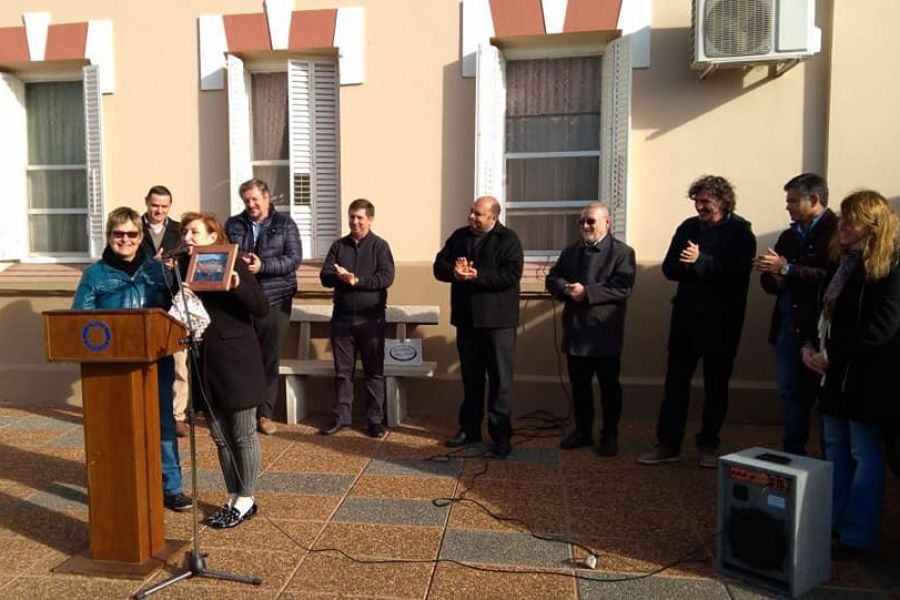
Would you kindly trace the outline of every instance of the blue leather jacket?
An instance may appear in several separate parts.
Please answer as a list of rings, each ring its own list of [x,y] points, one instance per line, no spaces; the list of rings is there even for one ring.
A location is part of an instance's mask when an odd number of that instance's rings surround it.
[[[157,307],[168,309],[171,301],[163,270],[162,264],[152,258],[147,258],[132,277],[101,260],[90,265],[83,273],[74,297],[72,308],[79,309],[153,308]]]

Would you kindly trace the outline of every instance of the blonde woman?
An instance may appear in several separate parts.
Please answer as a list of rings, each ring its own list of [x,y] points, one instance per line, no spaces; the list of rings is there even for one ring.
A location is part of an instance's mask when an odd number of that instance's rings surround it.
[[[884,197],[875,191],[865,190],[853,193],[841,202],[838,229],[831,250],[837,265],[824,289],[818,332],[811,332],[818,340],[818,351],[810,344],[801,350],[804,363],[823,377],[819,391],[826,459],[834,464],[832,527],[835,543],[832,556],[837,559],[854,558],[862,552],[873,548],[878,544],[884,485],[884,459],[882,445],[882,424],[896,421],[898,414],[896,391],[900,385],[900,252],[898,248],[898,218]]]

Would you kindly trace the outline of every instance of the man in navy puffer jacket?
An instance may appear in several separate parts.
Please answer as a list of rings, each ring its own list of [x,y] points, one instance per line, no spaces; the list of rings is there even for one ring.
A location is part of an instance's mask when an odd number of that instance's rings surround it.
[[[255,274],[271,306],[268,317],[253,319],[262,352],[267,381],[266,398],[257,411],[259,431],[270,436],[277,430],[272,418],[275,403],[278,396],[278,367],[281,347],[289,327],[292,299],[297,289],[296,271],[302,260],[302,247],[298,229],[291,217],[277,212],[271,202],[271,196],[266,182],[255,178],[240,184],[239,193],[245,205],[245,211],[228,219],[225,225],[226,234],[230,241],[239,245],[241,256],[251,272]]]

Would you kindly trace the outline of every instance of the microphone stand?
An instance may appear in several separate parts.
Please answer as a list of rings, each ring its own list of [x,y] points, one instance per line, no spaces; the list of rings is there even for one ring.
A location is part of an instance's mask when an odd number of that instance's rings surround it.
[[[177,294],[181,294],[189,333],[188,338],[182,342],[187,346],[189,359],[188,392],[188,419],[191,424],[189,436],[193,501],[191,513],[193,524],[191,553],[186,557],[185,570],[155,585],[135,593],[134,598],[140,600],[179,582],[196,577],[205,577],[259,586],[262,582],[261,578],[214,570],[207,568],[205,558],[200,549],[197,476],[196,446],[193,373],[195,367],[199,364],[197,360],[197,347],[185,287],[181,276],[177,257],[174,270],[178,288]]]

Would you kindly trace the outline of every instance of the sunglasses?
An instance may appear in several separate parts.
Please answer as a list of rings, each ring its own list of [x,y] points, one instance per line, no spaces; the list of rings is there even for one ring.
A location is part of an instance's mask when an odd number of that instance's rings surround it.
[[[584,225],[586,224],[592,226],[596,224],[597,220],[593,218],[582,218],[578,219],[578,225]]]
[[[140,236],[141,232],[139,231],[115,231],[115,230],[111,232],[111,237],[115,239],[119,240],[123,239],[127,237],[128,239],[135,240]]]

